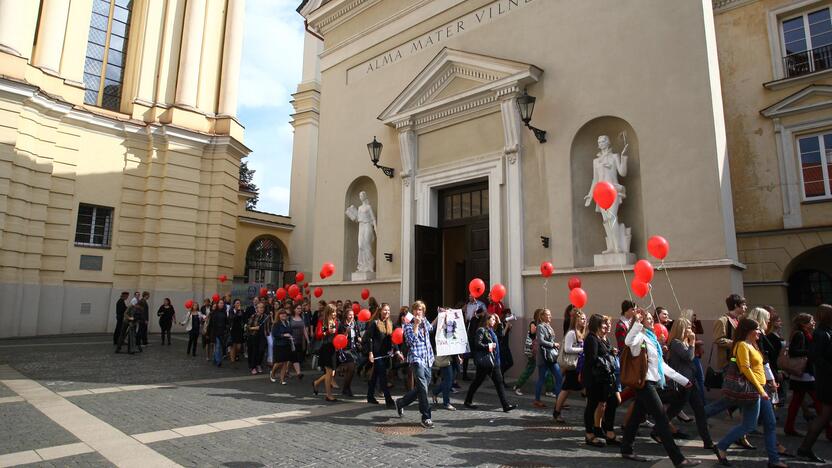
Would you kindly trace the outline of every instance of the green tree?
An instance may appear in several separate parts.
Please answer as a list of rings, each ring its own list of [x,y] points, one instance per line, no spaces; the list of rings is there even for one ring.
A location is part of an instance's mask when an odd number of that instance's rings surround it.
[[[256,210],[256,205],[259,199],[259,189],[253,182],[253,177],[256,171],[248,168],[246,161],[242,161],[240,165],[239,182],[240,191],[241,190],[253,193],[254,197],[247,200],[246,207],[247,210]]]

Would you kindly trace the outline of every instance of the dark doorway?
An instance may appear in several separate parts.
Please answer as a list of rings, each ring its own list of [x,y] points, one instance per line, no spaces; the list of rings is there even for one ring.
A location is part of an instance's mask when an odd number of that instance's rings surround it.
[[[481,278],[488,286],[490,264],[488,208],[489,192],[485,181],[441,190],[438,195],[438,227],[415,226],[415,295],[426,303],[429,317],[434,317],[438,306],[453,307],[467,300],[467,286],[470,280],[476,277]]]

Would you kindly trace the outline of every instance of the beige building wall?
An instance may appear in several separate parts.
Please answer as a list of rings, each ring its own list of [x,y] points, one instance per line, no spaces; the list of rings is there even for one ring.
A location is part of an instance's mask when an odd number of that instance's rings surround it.
[[[807,270],[821,271],[829,278],[832,272],[827,265],[832,261],[832,205],[829,201],[807,201],[803,198],[797,140],[802,136],[826,132],[832,127],[832,114],[829,109],[830,101],[825,91],[832,82],[832,72],[822,67],[814,72],[790,77],[784,66],[784,48],[781,35],[783,20],[832,6],[830,1],[755,0],[716,2],[715,20],[723,87],[740,261],[748,266],[742,277],[749,300],[755,304],[772,304],[787,317],[797,312],[812,311],[813,307],[789,302],[788,289],[797,287],[795,273]]]
[[[525,321],[543,302],[543,289],[538,267],[542,260],[554,261],[557,277],[549,282],[548,305],[559,311],[567,302],[566,278],[580,274],[591,297],[587,312],[615,313],[622,299],[629,297],[618,267],[593,267],[592,255],[604,249],[600,215],[582,205],[588,188],[598,132],[609,133],[618,152],[622,148],[617,133],[627,129],[631,143],[630,174],[623,180],[630,194],[621,210],[622,221],[633,229],[632,250],[640,257],[646,257],[646,238],[659,233],[671,241],[671,254],[667,262],[681,306],[695,308],[706,322],[721,314],[725,295],[742,290],[742,265],[738,263],[715,36],[710,1],[673,2],[644,0],[637,9],[601,1],[568,2],[471,0],[436,2],[306,2],[301,11],[314,31],[322,36],[318,150],[295,151],[295,162],[317,157],[315,202],[306,209],[314,213],[313,266],[332,260],[339,268],[333,280],[313,283],[344,291],[377,288],[376,283],[350,282],[351,265],[346,264],[344,208],[353,181],[369,176],[377,191],[377,281],[397,282],[400,295],[378,299],[405,304],[413,299],[413,237],[406,230],[420,219],[431,221],[426,202],[450,175],[487,165],[501,221],[491,228],[492,279],[508,285],[507,301]],[[524,87],[538,99],[531,124],[548,131],[548,142],[541,144],[520,124],[511,100]],[[438,115],[446,103],[465,102],[463,96],[493,82],[497,100]],[[397,171],[392,180],[371,165],[366,145],[375,135],[384,145],[380,163]],[[526,70],[511,89],[500,91],[499,70]],[[665,280],[657,276],[654,284],[656,299],[676,308]],[[448,83],[441,83],[444,65],[460,65]],[[540,236],[552,239],[548,250],[541,245]],[[393,253],[393,262],[383,261],[383,252]],[[632,280],[631,266],[624,265],[625,275]],[[415,93],[412,101],[402,101],[409,91]],[[428,97],[416,104],[419,91]],[[430,84],[442,90],[431,94]]]
[[[227,0],[168,1],[138,0],[133,2],[122,96],[116,112],[84,103],[83,73],[93,4],[92,0],[43,1],[39,23],[37,2],[5,0],[0,1],[0,293],[5,299],[0,315],[0,337],[111,331],[114,323],[114,303],[120,291],[151,291],[151,313],[169,296],[179,310],[184,299],[205,297],[233,286],[217,281],[221,273],[243,282],[245,251],[253,238],[272,234],[287,245],[292,222],[285,217],[245,211],[238,180],[240,160],[251,151],[242,144],[242,127],[235,117],[244,1],[236,0],[230,9]],[[81,203],[113,208],[109,245],[97,249],[75,243],[79,208]],[[208,38],[183,51],[180,38],[204,35]],[[197,97],[192,106],[177,104],[178,94]],[[186,3],[204,7],[200,14],[186,15]],[[184,63],[189,67],[189,80],[181,80]],[[99,265],[81,268],[91,260]]]

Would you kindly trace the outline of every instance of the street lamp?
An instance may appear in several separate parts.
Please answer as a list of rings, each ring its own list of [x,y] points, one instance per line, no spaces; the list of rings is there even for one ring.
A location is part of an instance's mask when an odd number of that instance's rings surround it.
[[[383,144],[377,141],[376,137],[374,135],[373,141],[367,144],[367,147],[370,154],[372,164],[376,167],[382,170],[385,175],[391,178],[394,176],[394,169],[386,166],[382,166],[378,164],[383,146]]]
[[[516,99],[522,122],[532,131],[539,142],[544,144],[546,141],[546,131],[534,127],[530,125],[534,109],[536,98],[527,94],[525,88],[523,94]]]

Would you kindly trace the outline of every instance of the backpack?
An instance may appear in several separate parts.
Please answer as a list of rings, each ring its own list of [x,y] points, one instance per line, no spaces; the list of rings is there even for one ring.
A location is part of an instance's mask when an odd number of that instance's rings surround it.
[[[620,379],[622,386],[632,388],[637,390],[643,388],[646,384],[646,378],[648,365],[646,345],[642,344],[642,349],[638,356],[633,356],[630,346],[625,346],[621,354],[620,365],[621,368]]]

